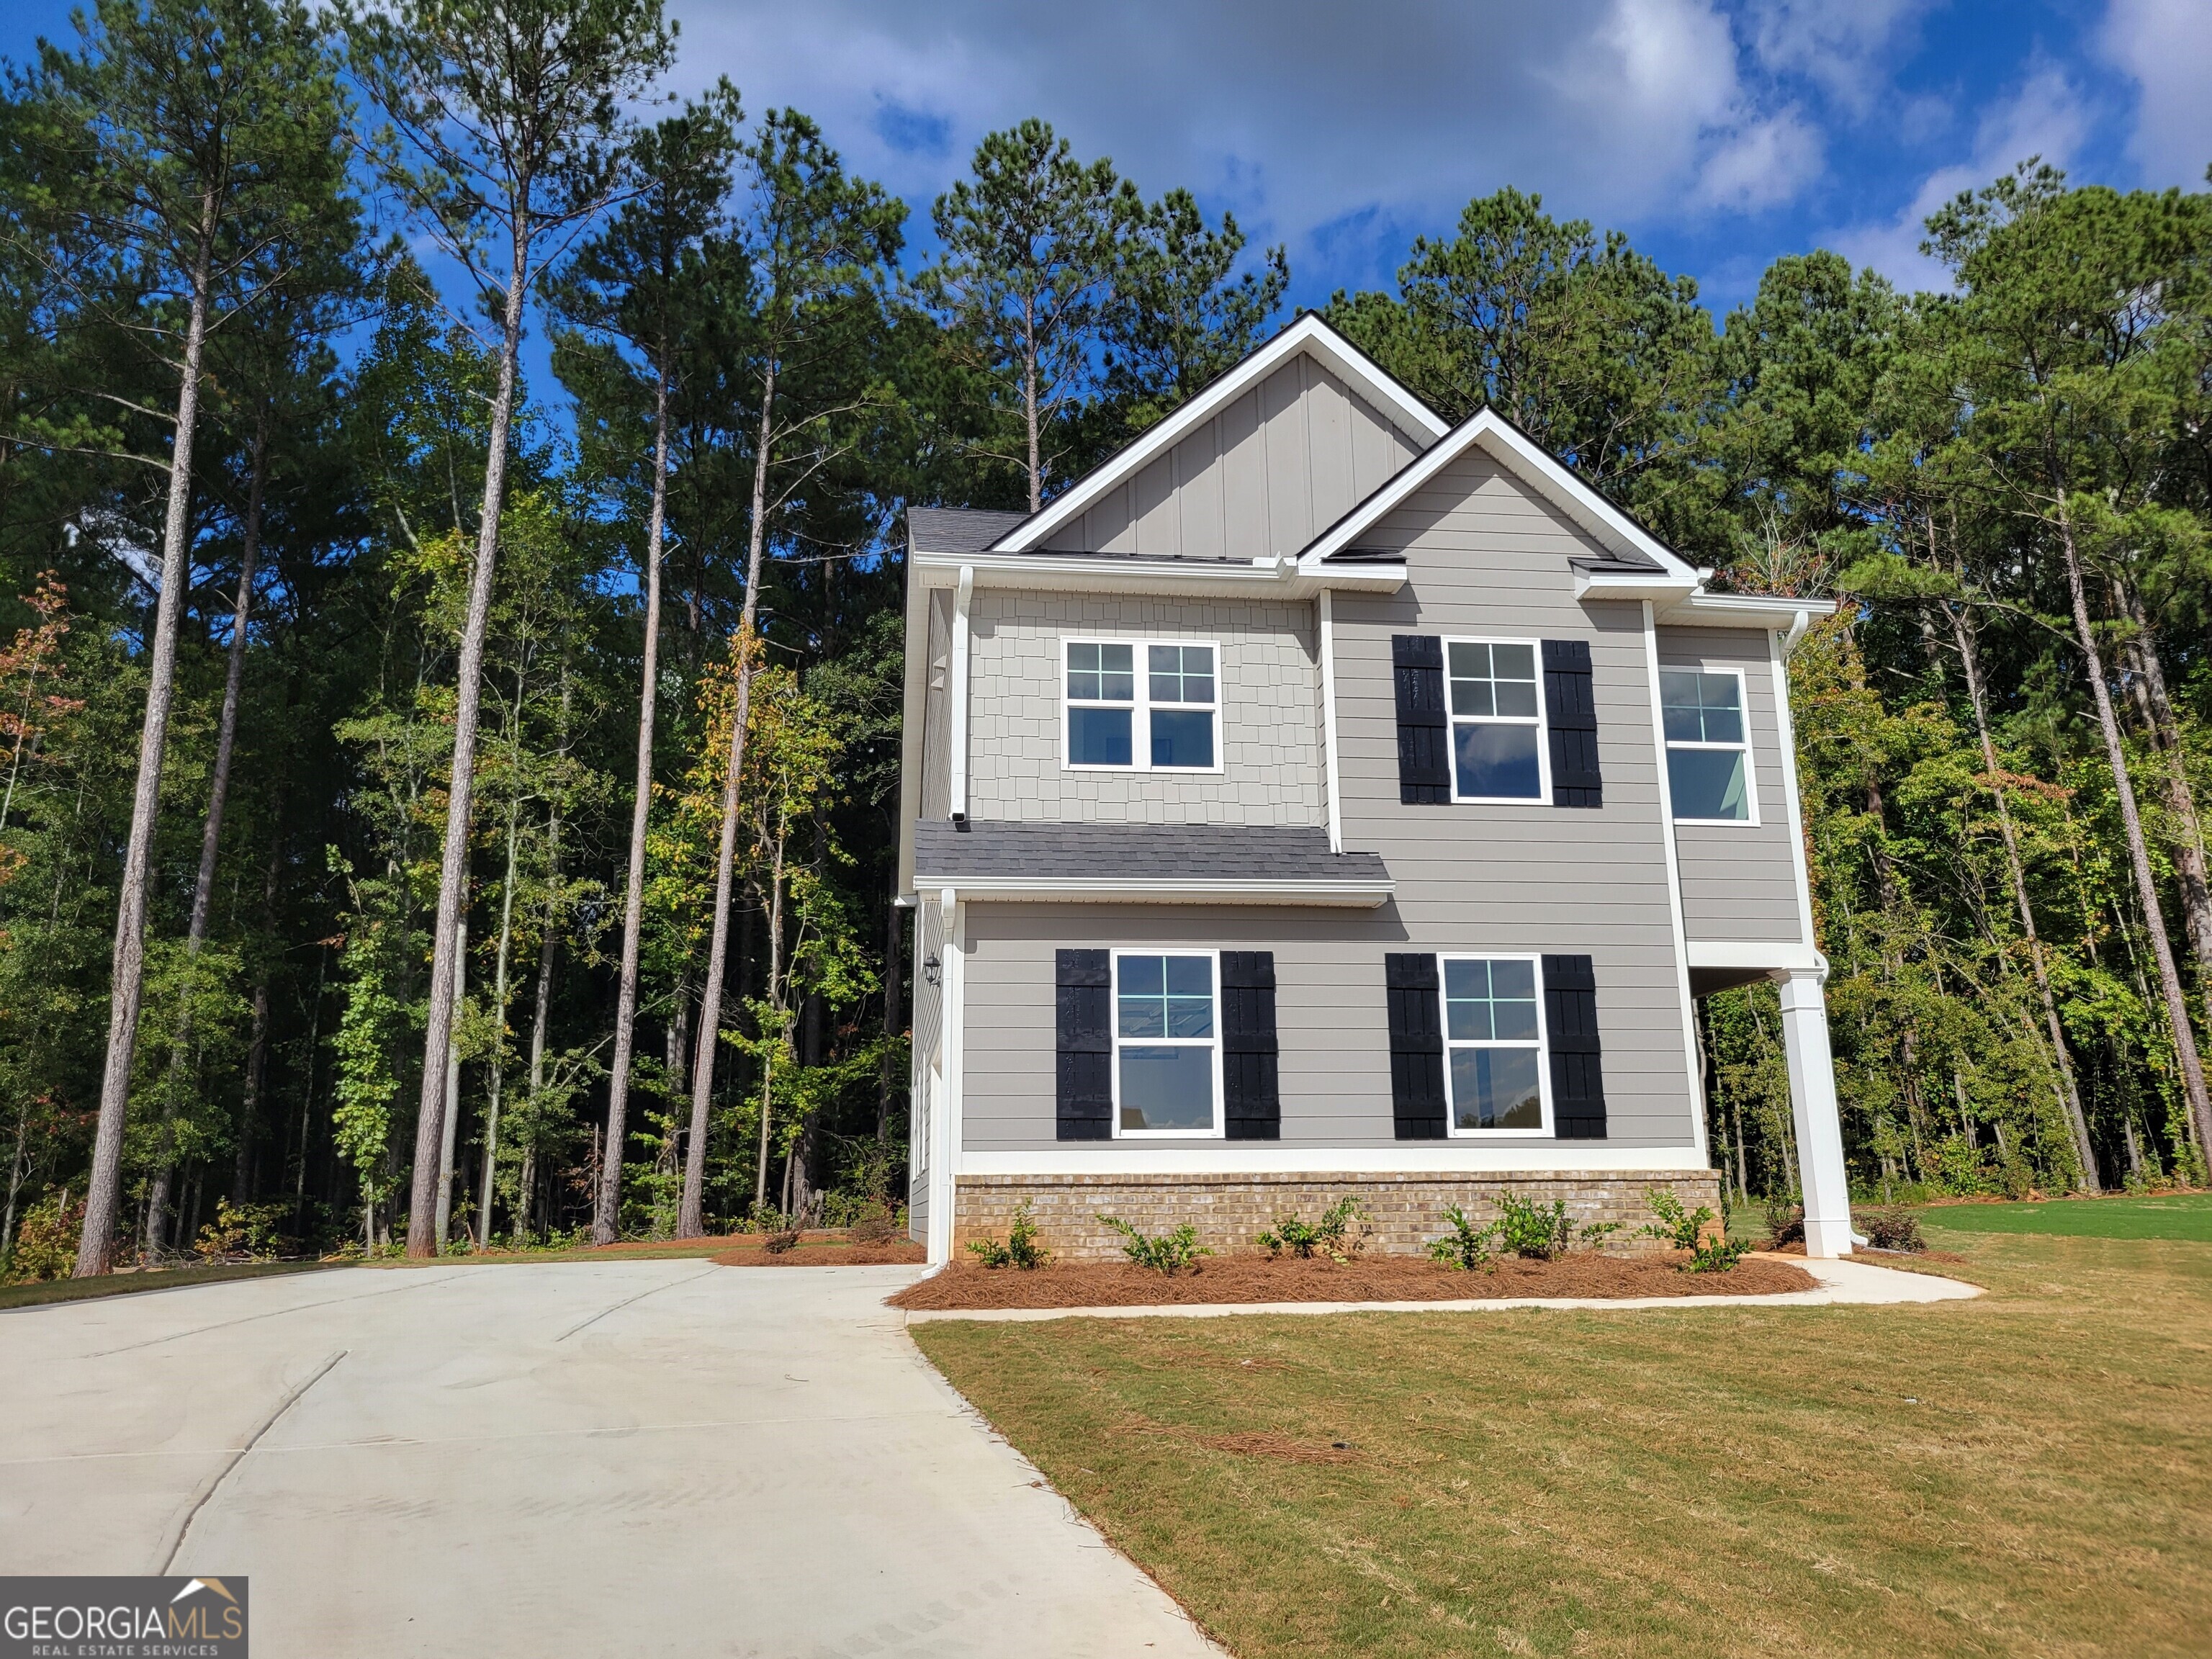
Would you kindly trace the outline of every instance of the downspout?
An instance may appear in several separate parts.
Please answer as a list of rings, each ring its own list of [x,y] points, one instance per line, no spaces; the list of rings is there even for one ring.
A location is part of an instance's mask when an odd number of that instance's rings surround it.
[[[1682,1009],[1684,1054],[1692,1115],[1692,1142],[1698,1156],[1709,1168],[1711,1162],[1707,1130],[1708,1109],[1695,1026],[1695,1012],[1687,964],[1686,929],[1675,830],[1672,814],[1654,604],[1648,599],[1641,602],[1656,766],[1656,788],[1678,984]]]
[[[963,565],[959,569],[955,597],[952,647],[949,745],[949,818],[963,829],[967,823],[969,668],[969,610],[974,586],[974,567]],[[951,918],[948,908],[946,921],[949,934]]]
[[[1319,648],[1322,704],[1324,783],[1327,802],[1327,829],[1332,854],[1343,852],[1341,824],[1334,647],[1333,590],[1323,586],[1317,599]]]

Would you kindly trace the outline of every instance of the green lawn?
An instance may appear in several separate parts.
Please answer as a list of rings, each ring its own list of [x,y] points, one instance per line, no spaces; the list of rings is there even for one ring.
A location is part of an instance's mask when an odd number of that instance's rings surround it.
[[[1241,1659],[1332,1655],[2203,1655],[2212,1625],[2212,1251],[2188,1242],[1953,1232],[1944,1238],[1992,1293],[1972,1303],[1898,1308],[1765,1309],[925,1324],[913,1328],[923,1350],[1018,1448]]]
[[[2122,1239],[2166,1239],[2212,1243],[2212,1194],[2196,1194],[2156,1197],[2084,1199],[2030,1202],[1927,1206],[1917,1212],[1923,1228],[1957,1232],[2032,1234]]]

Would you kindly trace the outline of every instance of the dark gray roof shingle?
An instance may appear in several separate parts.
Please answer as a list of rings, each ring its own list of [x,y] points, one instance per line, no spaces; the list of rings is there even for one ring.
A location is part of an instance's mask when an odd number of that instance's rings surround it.
[[[1388,879],[1384,861],[1376,854],[1332,854],[1326,832],[1320,828],[972,821],[964,831],[944,819],[921,819],[915,825],[915,882],[920,888],[969,878],[1020,877],[1124,883],[1149,880],[1294,881],[1364,883]]]
[[[907,515],[910,546],[929,552],[981,552],[1030,515],[1018,512],[940,507],[909,507]]]

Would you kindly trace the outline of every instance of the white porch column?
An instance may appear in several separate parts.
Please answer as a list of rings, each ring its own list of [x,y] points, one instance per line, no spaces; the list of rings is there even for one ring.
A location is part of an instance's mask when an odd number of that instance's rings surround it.
[[[1806,1250],[1810,1257],[1832,1258],[1850,1254],[1852,1243],[1847,1175],[1841,1140],[1838,1105],[1822,987],[1826,969],[1787,970],[1778,975],[1787,1061],[1805,1212]]]

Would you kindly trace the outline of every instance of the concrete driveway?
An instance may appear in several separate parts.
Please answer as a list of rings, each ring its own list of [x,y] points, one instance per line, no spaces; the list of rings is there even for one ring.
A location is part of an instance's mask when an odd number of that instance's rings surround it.
[[[0,1312],[0,1573],[246,1575],[261,1659],[471,1656],[1111,1656],[1215,1654],[1163,1592],[1076,1516],[927,1365],[880,1299],[916,1273],[908,1268],[724,1268],[696,1261],[450,1267],[307,1274]]]

